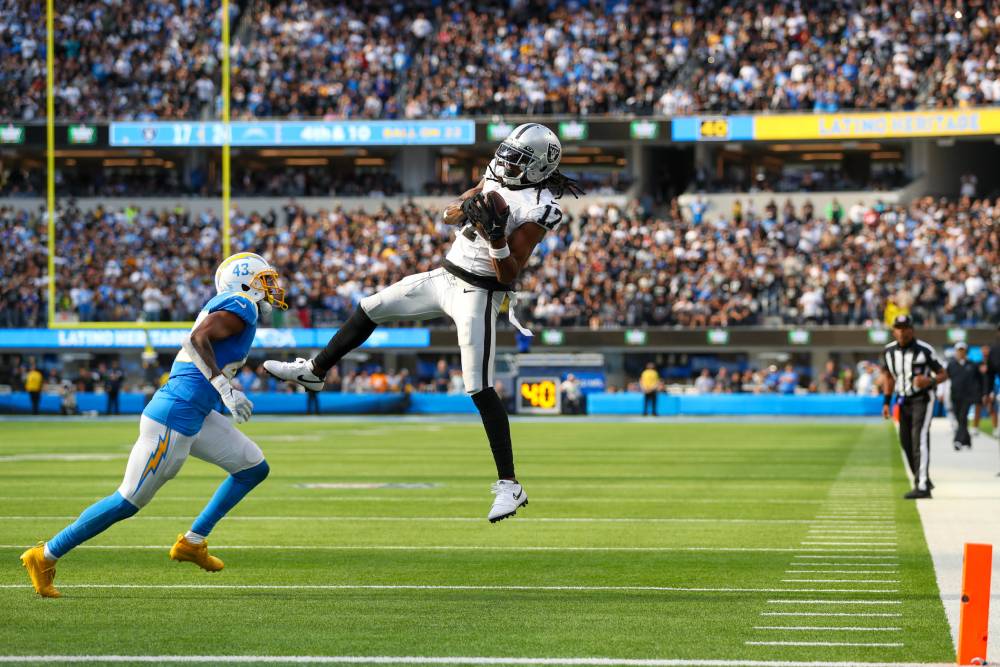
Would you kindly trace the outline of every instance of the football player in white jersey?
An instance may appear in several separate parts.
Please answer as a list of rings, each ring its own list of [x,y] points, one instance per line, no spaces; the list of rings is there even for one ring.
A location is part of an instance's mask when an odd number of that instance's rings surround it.
[[[581,193],[575,182],[558,172],[562,146],[554,133],[541,124],[529,123],[517,126],[499,146],[483,180],[444,209],[444,220],[458,227],[454,243],[439,269],[410,276],[365,299],[317,357],[290,362],[268,361],[263,366],[271,375],[317,392],[322,389],[327,372],[346,354],[361,345],[380,324],[404,320],[425,320],[449,315],[457,325],[464,385],[480,412],[497,468],[498,480],[492,487],[494,501],[487,517],[492,523],[514,515],[519,507],[527,504],[528,496],[515,477],[509,422],[503,403],[494,388],[495,322],[504,297],[512,290],[516,279],[545,233],[556,229],[564,219],[558,200],[566,191],[575,196]],[[517,321],[512,303],[509,312],[511,324],[530,335]]]

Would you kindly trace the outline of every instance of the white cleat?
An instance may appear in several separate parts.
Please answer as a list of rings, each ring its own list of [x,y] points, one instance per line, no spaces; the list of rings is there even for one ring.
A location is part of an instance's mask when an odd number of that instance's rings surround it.
[[[277,379],[295,383],[310,391],[317,392],[322,390],[325,384],[324,380],[315,374],[311,359],[298,358],[293,362],[283,362],[272,360],[265,361],[263,365],[266,372]]]
[[[488,515],[488,520],[492,523],[500,521],[516,514],[517,509],[528,504],[528,496],[520,484],[515,481],[505,480],[499,480],[492,485],[491,490],[496,496]]]

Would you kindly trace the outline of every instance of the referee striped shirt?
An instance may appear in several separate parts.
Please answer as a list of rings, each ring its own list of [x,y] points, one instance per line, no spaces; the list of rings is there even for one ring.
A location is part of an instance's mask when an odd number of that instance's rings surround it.
[[[922,340],[913,339],[910,344],[904,347],[895,341],[885,346],[884,353],[884,367],[894,378],[896,395],[902,397],[910,397],[927,394],[931,388],[917,389],[913,382],[917,376],[939,372],[943,367],[937,357],[934,348]]]

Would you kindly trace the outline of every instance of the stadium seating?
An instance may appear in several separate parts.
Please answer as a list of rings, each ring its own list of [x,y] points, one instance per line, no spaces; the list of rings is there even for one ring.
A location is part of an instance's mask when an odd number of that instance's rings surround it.
[[[1000,314],[1000,201],[924,199],[907,206],[851,206],[844,210],[823,212],[773,201],[762,210],[745,210],[737,222],[729,212],[709,211],[696,217],[676,203],[662,216],[650,216],[637,203],[624,208],[595,204],[545,239],[521,282],[525,314],[542,326],[736,326],[756,324],[868,324],[882,322],[887,305],[908,306],[926,324],[964,324],[995,320]],[[191,320],[212,291],[212,272],[220,252],[220,221],[208,214],[194,215],[185,210],[80,210],[68,204],[61,212],[57,242],[57,311],[82,321]],[[342,323],[360,298],[411,273],[438,267],[451,237],[436,212],[413,204],[374,213],[338,210],[308,211],[291,204],[279,211],[237,213],[233,221],[233,250],[259,250],[277,265],[290,289],[287,327]],[[43,219],[40,210],[0,209],[1,276],[0,326],[42,326],[45,322],[45,255]]]
[[[332,3],[307,0],[257,4],[240,14],[234,2],[233,112],[236,117],[414,118],[504,113],[615,114],[672,114],[696,111],[888,109],[951,107],[1000,103],[1000,64],[991,49],[1000,2],[991,0],[965,12],[910,0],[899,3],[852,0],[841,3],[810,3],[701,0],[695,3],[604,3],[480,2],[472,9],[460,2]],[[97,1],[58,2],[56,113],[63,119],[124,118],[196,118],[218,116],[220,23],[217,6],[210,2],[128,1],[113,14]],[[1,81],[10,94],[0,97],[1,119],[30,120],[44,116],[44,14],[40,3],[16,0],[6,4],[0,29]]]

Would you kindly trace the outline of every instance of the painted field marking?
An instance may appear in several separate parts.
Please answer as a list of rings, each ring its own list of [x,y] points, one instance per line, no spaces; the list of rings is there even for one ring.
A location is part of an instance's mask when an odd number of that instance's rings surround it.
[[[903,647],[904,643],[898,642],[885,643],[879,642],[811,642],[789,641],[746,641],[745,645],[770,646],[801,646],[824,647],[833,647],[837,646],[850,647]]]
[[[877,560],[881,559],[885,560],[890,559],[895,559],[899,556],[868,556],[870,557],[862,556],[838,556],[838,558],[849,559],[855,559],[869,558],[873,560]],[[803,559],[813,559],[826,558],[826,556],[807,555],[804,555],[797,557]]]
[[[819,573],[826,574],[897,574],[898,570],[846,570],[828,569],[806,570],[790,569],[785,571],[786,574],[815,574]]]
[[[881,584],[896,583],[900,583],[899,579],[811,579],[793,578],[791,579],[782,579],[781,583],[855,583],[868,584],[877,583]]]
[[[322,492],[317,489],[317,495],[274,496],[260,496],[250,495],[240,502],[256,501],[261,502],[287,501],[314,502],[342,502],[365,501],[406,502],[439,502],[444,501],[467,502],[478,502],[483,500],[483,496],[460,496],[444,495],[439,486],[437,489],[413,489],[417,492],[430,491],[433,495],[385,495],[367,494],[351,495],[352,489],[338,489],[332,490],[345,495],[318,495]],[[596,503],[604,504],[611,500],[617,503],[666,504],[740,504],[738,500],[672,497],[658,498],[633,498],[616,496],[612,498],[596,496],[586,497],[551,497],[546,499],[546,503],[561,502]],[[39,500],[72,500],[95,501],[101,498],[106,494],[94,493],[77,495],[54,495],[29,498],[32,502]],[[161,496],[157,494],[157,502],[172,501],[189,501],[206,502],[206,496],[170,496],[165,493]],[[815,504],[822,501],[812,500],[788,500],[758,499],[753,504]],[[0,495],[0,501],[26,501],[25,495]]]
[[[902,617],[902,613],[884,612],[788,612],[762,612],[761,616],[790,617],[886,617],[897,618]]]
[[[40,461],[55,462],[53,461],[66,462],[101,461],[108,461],[128,458],[128,453],[100,453],[82,454],[38,453],[29,453],[27,454],[21,454],[0,456],[0,463],[27,462],[35,462]]]
[[[930,663],[828,661],[741,660],[707,659],[655,659],[600,657],[562,658],[542,657],[380,656],[286,656],[219,655],[0,655],[0,663],[200,663],[217,664],[221,663],[300,664],[429,664],[452,665],[530,665],[622,667],[876,667],[928,667]]]
[[[842,542],[859,542],[863,543],[868,540],[878,540],[892,544],[896,544],[897,538],[895,533],[882,534],[872,533],[831,533],[824,530],[820,532],[810,531],[806,536],[805,540],[816,541],[825,541],[838,540]]]
[[[877,563],[855,562],[833,562],[809,561],[807,562],[794,562],[790,563],[790,567],[881,567],[885,568],[898,567],[900,563]]]
[[[824,509],[819,509],[818,514],[813,517],[818,521],[821,521],[833,519],[838,520],[848,520],[877,521],[894,521],[896,517],[894,510],[887,510],[886,512],[872,513],[866,513],[846,511],[831,511]]]
[[[592,586],[570,585],[533,586],[523,585],[476,585],[334,584],[95,584],[63,584],[58,588],[71,589],[133,589],[148,590],[169,589],[258,590],[404,590],[509,591],[545,591],[568,592],[621,591],[656,592],[697,592],[722,593],[737,592],[760,593],[895,593],[899,590],[835,589],[745,588],[731,587],[619,586]],[[0,589],[31,589],[31,584],[0,584]]]
[[[890,526],[894,525],[894,519],[878,517],[858,517],[836,516],[825,515],[814,517],[814,522],[818,525],[853,525],[868,526],[881,525]]]
[[[811,522],[806,519],[762,519],[679,517],[675,518],[665,517],[646,518],[636,517],[519,517],[519,523],[529,522],[538,523],[621,523],[625,524],[696,523],[806,524]],[[354,515],[333,516],[325,515],[307,516],[295,515],[289,516],[238,515],[226,517],[227,521],[308,521],[339,522],[481,522],[485,520],[481,517],[457,516],[418,516],[414,517],[400,516],[374,516]],[[0,521],[73,520],[78,515],[0,515]],[[141,520],[152,521],[189,521],[191,516],[157,515],[146,515],[140,514],[129,519],[133,521]]]
[[[835,605],[869,604],[880,605],[899,605],[903,602],[899,600],[813,600],[791,599],[768,599],[767,604],[812,604]]]
[[[855,626],[754,626],[754,630],[779,630],[802,631],[849,631],[853,632],[857,631],[870,632],[898,632],[903,629],[899,627],[877,627]]]
[[[810,528],[809,533],[815,535],[856,535],[860,537],[867,537],[871,535],[889,535],[896,536],[896,530],[870,530],[866,528]]]
[[[843,536],[820,536],[818,537],[808,537],[799,544],[802,546],[863,546],[886,547],[898,547],[897,541],[879,541],[843,539]]]
[[[281,545],[270,544],[266,545],[221,545],[216,548],[220,552],[227,550],[282,550],[305,551],[464,551],[545,552],[657,552],[742,553],[746,552],[767,553],[781,553],[801,551],[797,548],[775,547],[719,547],[685,546],[672,547],[650,546],[517,546],[491,545]],[[169,549],[171,545],[85,545],[75,548],[80,549],[99,549],[122,550],[150,549],[161,550]],[[2,544],[0,549],[24,550],[31,544]],[[832,553],[822,557],[848,558],[853,557],[838,553]],[[871,559],[879,556],[866,556]],[[821,549],[813,551],[831,551]]]

